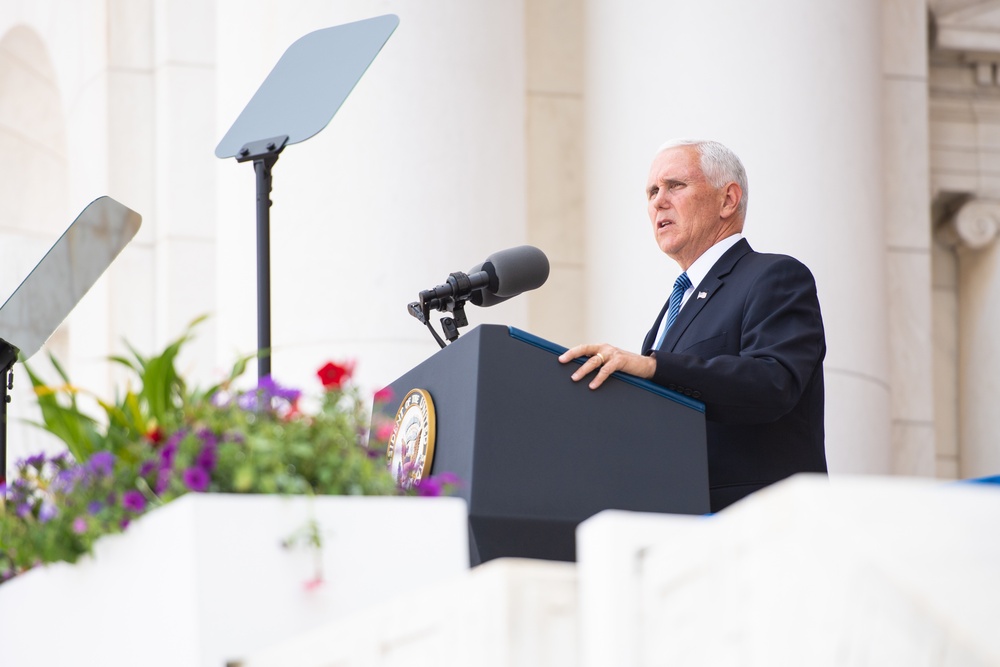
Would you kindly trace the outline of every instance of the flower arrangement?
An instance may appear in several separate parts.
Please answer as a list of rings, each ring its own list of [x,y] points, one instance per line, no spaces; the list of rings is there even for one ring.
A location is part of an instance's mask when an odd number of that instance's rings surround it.
[[[10,484],[0,487],[0,582],[39,564],[61,561],[76,562],[102,535],[124,531],[134,518],[181,495],[192,492],[363,495],[438,495],[450,491],[458,480],[448,474],[429,479],[410,490],[399,489],[385,466],[384,449],[374,444],[391,433],[391,424],[377,424],[368,443],[369,412],[359,390],[351,382],[354,364],[328,362],[316,372],[323,387],[318,410],[302,409],[302,391],[282,386],[267,376],[247,391],[234,388],[250,358],[240,360],[225,381],[206,390],[190,390],[175,368],[174,360],[191,333],[191,329],[156,357],[146,358],[130,348],[132,357],[112,357],[135,375],[137,388],[129,386],[115,402],[97,401],[107,417],[101,422],[84,413],[77,401],[82,391],[74,387],[56,359],[51,360],[64,385],[50,387],[28,367],[42,413],[41,427],[63,439],[69,451],[50,457],[39,454],[17,462]],[[390,399],[384,391],[375,396],[376,401]]]

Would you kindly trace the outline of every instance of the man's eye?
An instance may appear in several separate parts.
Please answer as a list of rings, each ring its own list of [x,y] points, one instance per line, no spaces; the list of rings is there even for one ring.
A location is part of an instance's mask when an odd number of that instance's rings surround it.
[[[655,188],[651,188],[648,192],[648,199],[653,199],[651,198],[655,197],[658,192],[658,188],[653,187]]]

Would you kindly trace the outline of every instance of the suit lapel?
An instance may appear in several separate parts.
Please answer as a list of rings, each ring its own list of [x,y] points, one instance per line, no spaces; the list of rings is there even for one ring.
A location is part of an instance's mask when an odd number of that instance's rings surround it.
[[[694,292],[682,308],[676,320],[667,333],[661,349],[672,352],[684,332],[701,311],[724,284],[724,279],[731,271],[740,258],[752,251],[746,239],[741,239],[720,258],[711,269],[705,279],[696,287]]]

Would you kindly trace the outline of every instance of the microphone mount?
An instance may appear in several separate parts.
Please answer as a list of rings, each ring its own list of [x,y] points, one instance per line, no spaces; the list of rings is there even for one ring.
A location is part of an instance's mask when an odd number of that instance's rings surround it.
[[[426,325],[441,348],[447,346],[430,323],[430,310],[451,313],[440,319],[442,328],[449,345],[459,337],[459,328],[468,326],[468,320],[465,311],[465,304],[476,291],[489,285],[490,277],[486,271],[479,271],[475,273],[452,272],[444,284],[428,290],[421,291],[418,296],[419,301],[408,304],[408,312],[422,323]]]

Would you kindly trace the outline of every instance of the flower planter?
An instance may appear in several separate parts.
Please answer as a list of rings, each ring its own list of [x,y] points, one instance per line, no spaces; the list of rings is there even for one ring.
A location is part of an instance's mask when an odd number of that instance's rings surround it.
[[[422,498],[325,496],[316,498],[251,495],[189,494],[137,520],[125,534],[106,537],[97,543],[94,556],[73,565],[63,563],[35,569],[0,586],[0,653],[4,667],[86,665],[202,666],[220,667],[255,650],[402,593],[412,592],[416,607],[425,585],[468,569],[467,509],[458,498]],[[314,517],[324,544],[319,552],[302,544],[287,549],[281,543],[306,525]],[[323,582],[314,582],[318,562],[322,564]]]

